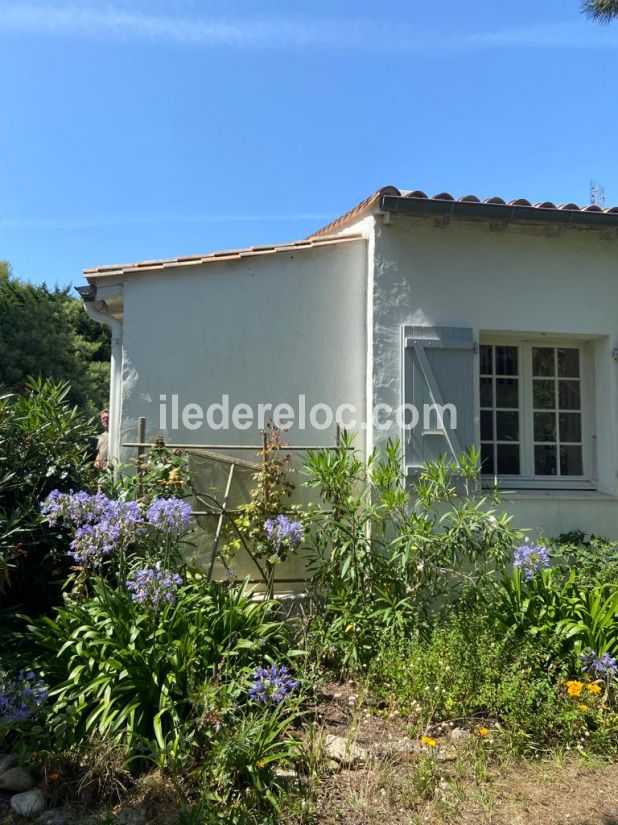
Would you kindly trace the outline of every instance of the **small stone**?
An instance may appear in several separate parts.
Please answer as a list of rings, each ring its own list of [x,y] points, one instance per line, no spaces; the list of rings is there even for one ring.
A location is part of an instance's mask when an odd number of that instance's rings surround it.
[[[17,764],[17,757],[15,754],[7,753],[0,753],[0,775],[6,772],[10,768],[11,768]]]
[[[457,757],[457,752],[455,748],[441,747],[437,753],[437,757],[438,761],[449,762],[456,761]]]
[[[324,749],[327,759],[348,767],[361,764],[366,760],[367,754],[366,750],[360,746],[340,736],[329,734],[324,738]]]
[[[397,762],[406,762],[411,760],[414,755],[422,751],[422,747],[418,741],[405,738],[385,743],[378,747],[377,751],[378,755],[385,757]]]
[[[450,735],[453,742],[460,742],[470,738],[471,734],[467,729],[455,727],[451,732]]]
[[[299,777],[294,769],[284,768],[277,768],[274,770],[274,774],[277,779],[283,782],[291,782],[295,781]]]
[[[0,775],[0,790],[17,793],[27,791],[34,787],[35,781],[29,772],[20,767],[10,768]]]
[[[63,811],[59,809],[50,809],[39,816],[36,821],[42,825],[66,825],[67,821],[67,818]]]
[[[41,814],[45,808],[45,803],[43,795],[39,788],[14,795],[10,800],[10,805],[13,811],[19,815],[32,817]]]
[[[144,809],[137,807],[132,807],[125,810],[117,817],[116,821],[117,825],[145,825],[146,821],[146,815]]]

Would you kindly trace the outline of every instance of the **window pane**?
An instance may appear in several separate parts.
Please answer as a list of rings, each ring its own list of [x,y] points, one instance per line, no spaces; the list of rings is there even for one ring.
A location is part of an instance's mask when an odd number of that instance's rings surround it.
[[[518,375],[518,354],[517,347],[507,346],[495,346],[496,375]]]
[[[518,379],[508,378],[496,378],[496,407],[501,408],[516,408],[519,406],[518,395]]]
[[[482,473],[495,474],[493,451],[493,444],[481,444],[481,455]]]
[[[493,375],[493,347],[486,345],[480,345],[480,373],[483,375]]]
[[[489,441],[493,440],[493,411],[481,411],[481,441]]]
[[[480,401],[481,407],[493,407],[493,378],[480,378]]]
[[[535,475],[555,476],[557,471],[556,450],[556,446],[535,446],[534,450],[535,458]]]
[[[533,365],[533,376],[555,376],[555,369],[554,348],[543,348],[533,347],[532,353]]]
[[[558,351],[558,375],[561,377],[579,377],[579,350],[574,348],[560,348]]]
[[[561,442],[581,442],[581,413],[559,413],[559,429]]]
[[[534,441],[537,442],[541,441],[556,442],[556,418],[555,413],[551,412],[547,413],[540,413],[536,412],[534,415]]]
[[[533,405],[535,409],[551,409],[555,408],[555,382],[552,380],[533,380]]]
[[[579,476],[583,475],[583,469],[582,446],[562,446],[560,449],[560,471],[561,475]]]
[[[580,409],[580,382],[577,380],[559,380],[559,409],[564,410],[574,409],[576,410]]]
[[[506,412],[498,411],[496,414],[496,419],[497,441],[519,441],[519,412]]]
[[[519,444],[497,444],[497,470],[498,474],[510,474],[514,475],[519,474],[520,470],[519,457]]]

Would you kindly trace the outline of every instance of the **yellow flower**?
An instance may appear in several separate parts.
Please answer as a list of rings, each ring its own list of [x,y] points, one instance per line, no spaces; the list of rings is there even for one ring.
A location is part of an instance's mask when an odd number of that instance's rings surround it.
[[[478,735],[482,737],[488,736],[491,730],[485,727],[480,727],[478,730]]]
[[[432,738],[427,736],[423,736],[421,739],[421,744],[422,744],[430,748],[432,748],[436,747],[436,740]]]
[[[566,682],[567,689],[570,696],[574,697],[578,697],[581,695],[583,688],[583,683],[579,681],[575,680],[571,680]]]
[[[586,686],[589,693],[593,695],[599,695],[602,691],[602,690],[601,686],[597,683],[591,683]]]
[[[584,704],[580,704],[579,706],[578,704],[578,709],[583,712],[589,711],[587,710],[589,709],[588,705]]]
[[[266,764],[265,760],[260,760],[256,763],[259,768],[263,768],[267,765]]]

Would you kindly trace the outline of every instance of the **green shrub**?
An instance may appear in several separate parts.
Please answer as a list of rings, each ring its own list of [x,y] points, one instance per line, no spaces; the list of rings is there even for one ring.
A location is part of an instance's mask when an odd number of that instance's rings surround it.
[[[526,639],[498,630],[488,615],[454,613],[447,622],[436,624],[428,635],[395,640],[381,651],[370,672],[368,683],[375,693],[397,707],[401,713],[415,721],[420,732],[430,723],[457,720],[457,724],[477,725],[491,719],[501,726],[510,746],[525,753],[560,746],[595,748],[604,754],[616,750],[615,736],[618,722],[614,688],[608,685],[597,697],[585,689],[590,682],[581,682],[583,699],[569,695],[567,684],[574,674],[569,660],[564,661],[560,645],[548,646],[548,642],[531,636]],[[591,705],[586,712],[580,710],[580,704],[586,701]]]
[[[596,585],[608,583],[616,583],[618,579],[618,543],[593,535],[588,537],[583,531],[576,530],[565,534],[561,534],[557,540],[548,543],[552,566],[564,577],[568,576],[573,571],[581,584],[591,584]]]
[[[68,567],[63,536],[42,522],[38,504],[52,490],[86,489],[95,482],[91,455],[95,434],[92,424],[68,401],[69,385],[39,380],[28,383],[22,395],[6,395],[0,399],[0,598],[4,608],[19,605],[31,614],[45,611],[60,601],[61,589]]]
[[[279,657],[287,642],[282,624],[270,619],[271,604],[252,600],[241,588],[226,589],[193,581],[178,591],[175,605],[166,605],[155,618],[147,607],[132,601],[126,590],[113,588],[101,578],[93,583],[94,597],[59,608],[54,618],[45,617],[30,626],[29,632],[41,651],[37,664],[47,681],[53,703],[46,725],[56,745],[68,746],[88,738],[94,733],[113,743],[162,761],[175,758],[183,747],[184,723],[196,714],[195,702],[207,681],[226,683],[246,679],[248,671],[269,658]]]
[[[314,605],[313,638],[327,664],[343,672],[362,669],[376,655],[384,639],[399,630],[428,627],[442,608],[460,600],[472,604],[478,600],[484,582],[505,564],[518,537],[507,515],[496,516],[488,498],[480,493],[478,454],[473,450],[461,456],[458,462],[439,460],[426,466],[411,490],[403,473],[399,444],[389,442],[383,454],[373,454],[366,463],[352,449],[352,440],[345,436],[339,450],[308,453],[309,486],[318,488],[326,508],[314,514],[312,537],[313,559],[308,563],[312,572],[311,593]]]
[[[605,653],[618,657],[618,586],[615,582],[595,585],[581,583],[574,569],[565,578],[559,569],[552,567],[539,571],[528,580],[518,568],[504,574],[502,581],[494,593],[489,608],[504,632],[514,631],[523,639],[536,639],[539,645],[550,645],[550,649],[558,648],[564,662],[569,664],[575,673],[579,670],[579,658],[584,651],[590,649],[601,655]]]

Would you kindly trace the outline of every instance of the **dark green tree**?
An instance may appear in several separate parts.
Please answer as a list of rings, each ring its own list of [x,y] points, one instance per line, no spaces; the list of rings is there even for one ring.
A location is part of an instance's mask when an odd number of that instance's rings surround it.
[[[5,261],[0,261],[0,387],[11,392],[21,392],[30,376],[36,378],[48,378],[70,384],[70,400],[81,407],[88,415],[107,405],[110,347],[108,329],[91,320],[84,311],[81,301],[71,296],[70,289],[25,283],[12,275],[10,265]]]
[[[48,526],[41,520],[40,503],[53,490],[92,490],[96,482],[92,451],[96,430],[94,423],[69,401],[70,386],[49,380],[38,379],[27,383],[20,394],[0,395],[0,610],[19,605],[32,613],[42,612],[61,599],[61,586],[68,572],[70,561],[66,554],[66,537],[59,529]],[[2,624],[0,619],[0,650],[2,646]]]
[[[603,23],[608,23],[613,19],[618,17],[618,0],[584,0],[583,9],[586,14],[593,19]]]

